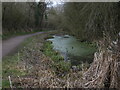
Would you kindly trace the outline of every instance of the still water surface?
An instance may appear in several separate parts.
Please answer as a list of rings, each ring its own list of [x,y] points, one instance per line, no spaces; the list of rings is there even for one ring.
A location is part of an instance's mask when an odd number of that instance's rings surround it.
[[[96,50],[96,49],[95,47],[91,47],[91,46],[81,42],[79,40],[72,36],[66,35],[62,36],[53,36],[53,38],[49,39],[48,40],[52,42],[53,46],[53,49],[61,53],[64,57],[65,61],[69,60],[73,63],[71,64],[78,64],[82,61],[83,62],[87,62],[85,61],[90,62],[91,62],[92,58],[93,60],[93,55]]]

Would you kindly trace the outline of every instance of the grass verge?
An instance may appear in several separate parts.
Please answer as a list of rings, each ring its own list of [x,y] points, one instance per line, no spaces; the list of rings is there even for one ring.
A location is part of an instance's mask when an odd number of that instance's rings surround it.
[[[21,35],[32,34],[32,33],[43,32],[41,31],[46,32],[48,31],[46,30],[34,30],[36,31],[26,32],[19,32],[19,31],[15,33],[11,32],[4,34],[0,35],[0,39],[2,37],[3,40],[5,40],[9,38]]]
[[[53,62],[52,66],[51,67],[53,68],[57,75],[60,75],[70,73],[68,72],[72,69],[73,71],[74,69],[78,71],[78,70],[82,71],[80,70],[87,70],[92,62],[93,62],[93,54],[91,54],[87,56],[78,57],[74,57],[73,56],[74,60],[68,61],[64,61],[63,55],[62,57],[60,54],[60,53],[54,50],[53,51],[53,47],[52,42],[48,41],[46,43],[45,41],[43,48],[43,52],[45,55],[50,57]],[[94,43],[89,44],[85,42],[83,42],[82,45],[85,46],[85,45],[89,47],[95,47],[93,51],[91,49],[90,52],[92,51],[92,52],[96,50],[97,47],[96,46]]]
[[[4,58],[3,57],[2,64],[2,79],[3,77],[2,83],[2,87],[5,88],[9,88],[10,84],[8,78],[8,76],[14,76],[12,77],[17,76],[22,76],[27,75],[26,71],[23,70],[18,67],[19,63],[20,63],[21,59],[22,58],[24,54],[23,53],[19,51],[19,52],[12,56],[8,56]],[[31,41],[32,43],[33,38],[32,37],[27,39],[20,45],[23,46],[28,46]]]
[[[71,67],[71,63],[70,62],[66,62],[65,63],[64,58],[60,55],[61,54],[53,50],[53,46],[52,46],[51,42],[48,41],[44,43],[43,49],[43,53],[47,56],[49,56],[52,60],[53,62],[51,66],[53,68],[57,75],[65,74],[65,73],[69,72]]]

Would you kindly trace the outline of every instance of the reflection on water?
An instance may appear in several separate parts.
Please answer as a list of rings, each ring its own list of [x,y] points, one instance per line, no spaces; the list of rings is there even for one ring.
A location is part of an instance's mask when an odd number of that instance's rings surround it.
[[[75,37],[67,35],[63,36],[53,36],[53,38],[47,40],[52,41],[53,47],[53,49],[61,53],[64,57],[65,61],[69,60],[72,61],[70,62],[74,64],[78,64],[82,61],[83,62],[88,61],[89,63],[88,59],[91,60],[89,59],[93,59],[93,54],[95,51],[96,50],[95,47],[91,47],[87,45],[84,44],[86,43],[82,43],[78,41]]]

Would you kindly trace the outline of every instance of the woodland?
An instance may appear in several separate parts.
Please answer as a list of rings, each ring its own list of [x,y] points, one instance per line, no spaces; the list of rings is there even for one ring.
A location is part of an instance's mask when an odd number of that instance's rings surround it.
[[[42,34],[28,38],[21,47],[23,47],[18,52],[13,55],[3,57],[3,68],[3,88],[30,88],[28,87],[39,88],[71,88],[120,88],[120,3],[118,2],[61,2],[57,3],[53,2],[2,2],[2,37],[3,41],[7,40],[14,36],[18,36],[36,33],[39,32],[44,32]],[[92,46],[95,50],[92,57],[92,61],[89,63],[84,63],[79,65],[79,70],[77,65],[72,66],[71,63],[65,61],[64,55],[70,51],[68,49],[63,56],[59,53],[63,53],[62,51],[60,52],[53,48],[54,43],[45,40],[58,36],[64,37],[64,40],[68,39],[70,36],[74,37],[84,46]],[[80,57],[76,57],[72,60],[78,60],[84,59]],[[89,60],[87,55],[83,57]],[[72,47],[70,48],[80,47],[79,46]],[[68,44],[72,46],[72,43]],[[58,42],[60,42],[58,38]],[[63,45],[61,42],[61,46]],[[19,70],[21,71],[14,71]]]

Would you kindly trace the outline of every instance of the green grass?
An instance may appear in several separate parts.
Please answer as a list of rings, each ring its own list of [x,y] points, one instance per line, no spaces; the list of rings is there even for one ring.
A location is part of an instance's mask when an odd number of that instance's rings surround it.
[[[71,63],[70,62],[66,62],[65,63],[64,58],[60,55],[61,54],[53,50],[53,46],[52,46],[51,42],[48,42],[48,41],[44,43],[43,52],[45,55],[50,57],[53,61],[54,62],[51,67],[53,68],[56,73],[56,74],[60,74],[63,73],[61,74],[65,73],[69,72],[69,71],[71,67]]]
[[[15,33],[11,32],[4,34],[2,34],[2,38],[3,40],[7,39],[11,37],[22,35],[31,34],[32,33],[39,32],[41,31],[33,31],[31,32],[17,32]]]
[[[2,34],[0,34],[0,40],[2,38]]]
[[[20,61],[21,61],[21,59],[24,55],[19,49],[19,52],[12,56],[8,56],[4,58],[3,57],[2,64],[2,79],[3,77],[2,84],[3,89],[4,88],[8,88],[9,86],[8,76],[23,76],[28,74],[26,71],[18,69],[17,66],[18,66]],[[27,39],[21,44],[21,48],[23,45],[25,47],[29,45],[29,43],[31,43],[34,38],[32,37],[31,37]],[[21,49],[22,51],[22,48]]]
[[[50,57],[54,62],[52,65],[52,67],[56,73],[57,74],[66,73],[64,72],[69,72],[71,68],[71,67],[73,64],[74,63],[77,67],[78,68],[81,70],[82,68],[89,68],[90,64],[93,60],[93,55],[92,54],[85,56],[81,56],[83,57],[76,58],[76,62],[74,59],[74,62],[70,61],[65,62],[64,59],[60,54],[60,53],[54,50],[53,51],[53,46],[51,42],[49,41],[48,41],[44,43],[43,52],[45,55]],[[97,48],[95,43],[91,43],[83,42],[82,44],[83,46],[94,47],[93,51],[94,50],[98,49]],[[81,65],[81,61],[83,63],[83,67]],[[90,51],[91,53],[92,48]],[[79,59],[80,61],[78,61]]]
[[[43,32],[41,31],[46,32],[49,30],[33,30],[35,31],[27,32],[23,32],[17,31],[16,33],[12,32],[9,32],[5,34],[0,35],[0,38],[4,39],[3,40],[7,39],[11,37],[22,35],[30,34],[38,32]]]
[[[5,88],[10,88],[10,84],[8,80],[3,80],[2,83],[2,87]]]
[[[53,50],[53,46],[52,46],[51,42],[45,42],[44,46],[43,47],[44,51],[43,49],[45,55],[51,57],[52,60],[56,62],[56,61],[63,60],[65,59],[60,55],[59,54],[59,53]]]
[[[24,71],[17,68],[17,66],[22,55],[23,54],[19,54],[17,53],[13,56],[9,56],[4,58],[2,64],[2,75],[3,79],[2,82],[2,86],[3,88],[7,88],[9,85],[8,81],[9,83],[8,79],[8,76],[19,76],[26,75],[26,71],[25,73]]]
[[[52,66],[52,67],[56,73],[57,75],[62,74],[69,72],[71,67],[71,63],[70,62],[60,61],[59,62],[55,62]]]

